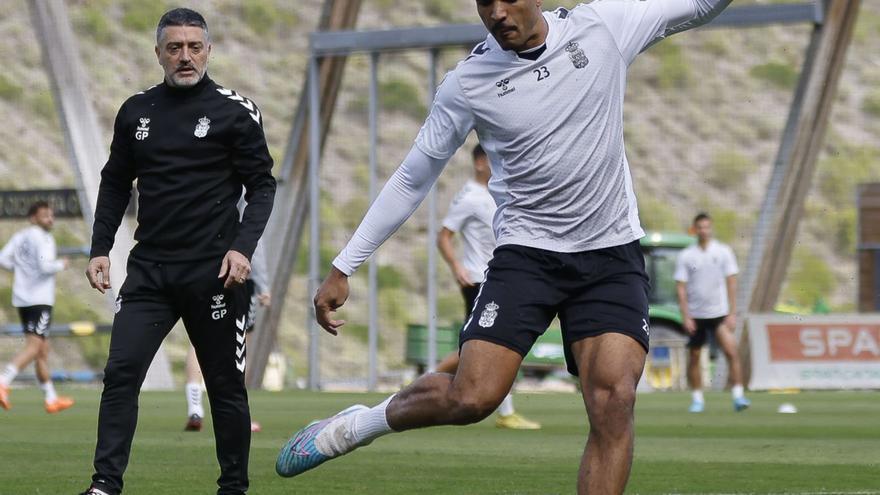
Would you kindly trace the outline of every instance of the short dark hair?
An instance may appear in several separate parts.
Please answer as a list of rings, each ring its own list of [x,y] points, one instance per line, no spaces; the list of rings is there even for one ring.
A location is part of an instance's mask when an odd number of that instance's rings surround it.
[[[35,202],[29,207],[28,212],[28,217],[31,217],[37,214],[40,209],[47,208],[47,209],[51,208],[48,202],[43,200],[40,200]]]
[[[709,220],[711,222],[712,218],[708,213],[704,212],[700,212],[694,217],[693,224],[695,225],[699,222],[705,220]]]
[[[475,161],[476,160],[480,158],[486,157],[487,155],[485,151],[480,144],[476,144],[473,149],[472,152],[472,157]]]
[[[205,32],[206,39],[209,39],[207,24],[203,16],[199,13],[193,10],[186,8],[175,8],[167,12],[161,17],[157,26],[156,35],[157,44],[161,37],[163,30],[168,26],[194,26],[202,28]]]

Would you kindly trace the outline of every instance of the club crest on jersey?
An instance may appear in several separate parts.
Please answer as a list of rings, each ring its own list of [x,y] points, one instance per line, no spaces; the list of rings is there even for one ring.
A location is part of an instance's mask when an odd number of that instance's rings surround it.
[[[502,91],[496,94],[500,98],[509,94],[515,91],[516,89],[514,86],[510,85],[510,79],[503,79],[495,83],[496,87]]]
[[[575,68],[580,69],[587,67],[589,60],[582,49],[580,48],[578,43],[574,41],[570,41],[565,47],[565,51],[567,52],[570,59]]]
[[[136,140],[143,141],[148,137],[150,129],[149,126],[150,122],[150,118],[142,117],[139,120],[139,124],[136,129],[135,136]]]
[[[198,120],[198,123],[195,128],[194,133],[195,137],[200,138],[204,138],[207,134],[210,127],[210,119],[204,116]]]
[[[488,328],[493,326],[498,315],[498,309],[501,307],[492,301],[485,306],[483,311],[480,316],[478,323],[482,328]]]

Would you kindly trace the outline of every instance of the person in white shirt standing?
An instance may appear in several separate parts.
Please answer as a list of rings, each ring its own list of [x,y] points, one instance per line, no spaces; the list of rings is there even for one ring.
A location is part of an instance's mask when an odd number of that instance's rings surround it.
[[[692,392],[692,401],[689,411],[693,413],[704,412],[705,404],[703,393],[700,356],[707,339],[714,337],[725,355],[732,385],[732,395],[734,411],[741,411],[749,407],[750,402],[744,395],[741,365],[734,333],[736,325],[736,292],[738,268],[734,253],[730,247],[713,238],[712,219],[707,213],[700,213],[694,219],[693,226],[698,242],[682,251],[677,258],[675,275],[678,299],[685,329],[689,335],[687,376]]]
[[[480,285],[485,279],[485,272],[492,257],[496,243],[492,224],[496,209],[496,205],[488,189],[491,170],[486,152],[478,143],[472,150],[474,177],[468,180],[452,201],[437,239],[438,248],[449,267],[459,286],[464,300],[465,320],[469,319],[475,304]],[[541,425],[518,414],[515,410],[512,393],[508,393],[497,410],[498,414],[496,426],[500,428],[528,430],[540,429]],[[455,374],[459,363],[459,351],[453,351],[436,366],[436,372]],[[460,261],[456,254],[452,241],[456,233],[461,233],[462,255]]]
[[[57,258],[55,241],[50,232],[54,223],[53,211],[46,201],[38,201],[31,206],[28,213],[29,220],[33,225],[16,233],[0,252],[0,267],[14,272],[12,303],[18,309],[25,337],[25,346],[0,373],[0,407],[7,410],[11,408],[9,396],[11,383],[19,372],[32,361],[35,361],[36,375],[45,394],[45,410],[49,413],[57,413],[70,407],[75,403],[71,398],[57,395],[50,374],[48,365],[49,343],[47,339],[55,297],[55,275],[68,266],[68,260]]]
[[[602,0],[542,13],[543,0],[476,0],[476,9],[489,34],[445,79],[439,88],[429,115],[409,153],[369,209],[349,243],[335,260],[314,300],[316,320],[329,333],[337,335],[344,322],[331,317],[349,297],[348,277],[414,212],[448,162],[473,129],[488,154],[493,173],[488,187],[498,206],[493,222],[497,246],[473,310],[460,335],[460,363],[456,374],[428,373],[373,408],[357,405],[298,431],[275,460],[277,473],[292,477],[369,443],[383,435],[422,427],[471,424],[494,412],[512,386],[523,358],[557,315],[560,321],[569,373],[579,377],[590,427],[577,481],[578,494],[615,494],[624,492],[632,463],[636,388],[643,371],[649,342],[648,279],[638,239],[644,236],[624,146],[623,113],[627,69],[639,53],[665,37],[706,23],[723,10],[731,0]]]

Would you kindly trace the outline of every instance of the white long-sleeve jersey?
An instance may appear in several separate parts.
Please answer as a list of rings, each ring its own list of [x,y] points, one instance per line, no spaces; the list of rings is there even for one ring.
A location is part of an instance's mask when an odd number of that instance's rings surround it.
[[[491,35],[449,74],[439,88],[431,112],[403,163],[383,189],[352,238],[333,264],[344,273],[351,274],[388,238],[418,206],[450,158],[463,143],[471,130],[475,130],[493,168],[489,189],[498,207],[492,222],[498,245],[515,244],[559,252],[580,252],[625,244],[643,236],[634,190],[624,149],[623,110],[627,68],[641,51],[667,36],[703,24],[723,10],[731,0],[598,0],[591,3],[544,13],[548,28],[545,51],[534,61],[502,49]]]
[[[38,226],[34,225],[16,233],[0,252],[0,264],[3,268],[14,272],[12,303],[14,307],[25,307],[39,305],[54,305],[55,299],[55,274],[65,268],[62,260],[57,259],[55,241],[50,233]]]

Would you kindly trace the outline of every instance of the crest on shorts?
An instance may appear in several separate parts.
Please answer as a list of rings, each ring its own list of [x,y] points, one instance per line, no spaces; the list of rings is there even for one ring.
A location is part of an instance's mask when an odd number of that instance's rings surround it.
[[[580,48],[578,43],[574,41],[570,41],[565,47],[565,51],[567,52],[569,57],[575,68],[579,69],[583,69],[589,64],[589,60],[582,49]]]
[[[194,131],[194,135],[199,138],[202,138],[206,136],[208,131],[210,127],[210,119],[204,116],[199,119]]]
[[[118,313],[121,309],[122,305],[122,296],[120,295],[116,298],[115,302],[115,306],[114,313]]]
[[[480,316],[478,323],[482,328],[488,328],[493,326],[498,315],[498,309],[501,307],[492,301],[485,306],[483,311]]]

